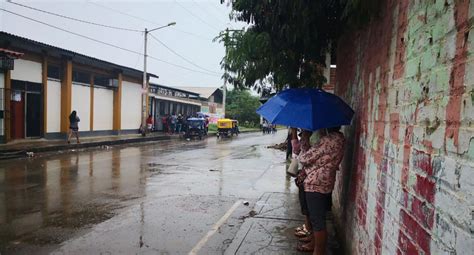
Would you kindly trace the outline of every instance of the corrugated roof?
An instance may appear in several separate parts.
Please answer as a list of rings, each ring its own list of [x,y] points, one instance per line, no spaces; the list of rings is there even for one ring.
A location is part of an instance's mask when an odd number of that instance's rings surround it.
[[[215,91],[219,90],[221,88],[211,87],[178,87],[181,89],[194,92],[200,94],[201,97],[206,99],[210,97],[211,95],[215,93]]]
[[[46,53],[50,56],[61,58],[62,57],[67,57],[72,58],[74,62],[86,65],[94,66],[103,69],[107,69],[112,70],[117,69],[121,71],[125,75],[136,77],[143,77],[143,71],[120,65],[99,59],[76,52],[40,42],[30,39],[22,37],[2,31],[0,31],[0,46],[4,48],[11,49],[15,49],[28,50],[35,53],[42,54]],[[147,74],[151,77],[158,77],[157,75],[150,73]]]

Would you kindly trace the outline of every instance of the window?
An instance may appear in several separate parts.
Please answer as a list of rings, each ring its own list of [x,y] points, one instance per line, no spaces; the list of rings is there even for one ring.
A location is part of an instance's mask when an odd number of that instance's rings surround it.
[[[100,76],[95,76],[94,79],[94,85],[103,86],[109,86],[110,84],[110,79],[108,77]]]
[[[48,64],[47,70],[47,74],[48,78],[51,78],[61,80],[62,78],[62,71],[60,66],[56,65]]]
[[[73,82],[77,82],[86,84],[90,84],[90,74],[85,72],[75,71],[73,71],[72,76],[72,80]]]

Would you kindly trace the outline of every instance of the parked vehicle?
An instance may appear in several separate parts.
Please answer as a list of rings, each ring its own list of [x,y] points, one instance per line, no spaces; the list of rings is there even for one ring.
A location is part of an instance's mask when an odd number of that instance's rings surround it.
[[[203,118],[188,118],[187,121],[187,127],[186,132],[184,136],[186,138],[198,137],[200,139],[207,134],[205,127],[205,119]]]
[[[226,137],[236,135],[240,134],[239,133],[238,122],[237,120],[227,119],[219,119],[217,122],[217,137]]]

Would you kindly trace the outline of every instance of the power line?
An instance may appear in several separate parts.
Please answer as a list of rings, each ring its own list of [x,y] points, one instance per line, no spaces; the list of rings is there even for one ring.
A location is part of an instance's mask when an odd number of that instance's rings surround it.
[[[14,2],[10,0],[6,1],[12,4],[40,12],[59,17],[71,20],[88,24],[107,28],[119,30],[137,32],[144,32],[140,30],[114,26],[97,23],[85,20],[75,18],[55,13],[47,11],[30,6]]]
[[[150,33],[149,35],[157,42],[166,48],[174,54],[179,57],[183,60],[192,65],[207,72],[215,74],[219,74],[218,73],[208,69],[202,67],[196,64],[190,60],[183,56],[178,53],[164,43],[153,35],[153,34]]]
[[[197,2],[194,0],[191,1],[200,9],[208,15],[213,17],[220,22],[223,22],[223,20],[222,20],[212,13],[208,11]]]
[[[183,9],[191,15],[202,22],[203,23],[205,24],[211,28],[215,30],[219,31],[221,30],[217,28],[200,17],[196,15],[191,11],[188,9],[183,5],[176,0],[174,2],[177,4]]]
[[[42,24],[46,26],[51,27],[64,32],[71,34],[102,44],[134,54],[143,55],[142,53],[132,50],[119,46],[106,42],[84,35],[58,27],[54,25],[25,16],[5,9],[4,8],[0,8],[0,10],[22,18]],[[157,61],[161,62],[190,71],[218,77],[218,75],[213,74],[189,68],[160,59],[157,58],[152,56],[148,56],[148,57]]]
[[[159,26],[161,26],[164,24],[160,24],[154,21],[137,16],[112,8],[106,6],[101,4],[90,1],[87,1],[87,3],[95,5],[108,10],[114,12],[145,22]],[[174,28],[173,30],[192,36],[207,41],[212,41],[212,38],[208,38],[201,35],[186,31],[178,28]]]

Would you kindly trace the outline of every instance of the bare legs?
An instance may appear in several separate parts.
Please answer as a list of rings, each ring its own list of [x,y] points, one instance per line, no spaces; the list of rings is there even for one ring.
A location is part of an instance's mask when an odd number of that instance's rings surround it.
[[[80,143],[79,138],[78,131],[74,131],[71,129],[68,130],[67,139],[67,143],[70,143],[70,140],[73,135],[76,137],[77,143]]]
[[[327,234],[327,230],[325,229],[320,231],[314,232],[313,236],[314,238],[313,239],[315,243],[315,248],[313,252],[313,255],[325,255],[326,253]]]

